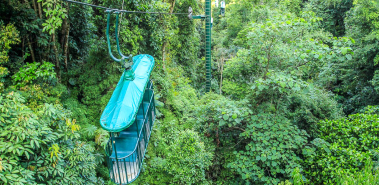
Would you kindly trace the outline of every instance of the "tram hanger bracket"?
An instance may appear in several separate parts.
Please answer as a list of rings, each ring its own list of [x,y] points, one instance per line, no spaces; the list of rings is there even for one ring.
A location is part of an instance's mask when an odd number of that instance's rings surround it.
[[[199,19],[203,20],[207,17],[204,15],[192,15],[193,11],[194,10],[190,7],[189,6],[188,13],[189,13],[188,17],[190,20],[195,19]]]
[[[110,56],[114,61],[118,63],[125,69],[124,76],[124,80],[132,81],[135,79],[135,75],[133,69],[132,70],[133,62],[133,57],[131,54],[128,56],[123,55],[120,49],[119,42],[118,33],[118,29],[119,21],[118,23],[119,17],[120,11],[119,11],[112,9],[108,9],[105,11],[108,15],[107,16],[107,26],[106,35],[107,39],[108,51]],[[116,39],[117,47],[117,51],[121,58],[116,58],[112,53],[109,35],[110,25],[110,17],[112,13],[115,13],[116,15],[115,35]]]
[[[191,21],[192,18],[192,15],[193,11],[191,7],[189,7],[188,12],[189,13],[188,17]]]
[[[122,60],[122,67],[123,67],[128,70],[129,69],[132,67],[133,63],[133,55],[130,54],[128,58],[123,57],[121,60]]]
[[[126,60],[123,56],[122,61],[122,67],[126,68],[125,69],[125,71],[124,80],[133,81],[135,78],[135,74],[132,68],[133,64],[133,57],[130,53],[128,60],[128,62],[126,62]]]
[[[191,19],[199,19],[203,20],[207,17],[204,15],[193,15],[192,14]]]

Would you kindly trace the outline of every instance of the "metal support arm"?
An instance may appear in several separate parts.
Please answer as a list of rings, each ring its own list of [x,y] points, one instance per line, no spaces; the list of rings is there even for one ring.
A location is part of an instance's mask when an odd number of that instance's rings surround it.
[[[118,25],[118,20],[119,12],[115,13],[117,14],[116,19],[116,34],[117,50],[121,57],[121,59],[116,58],[112,53],[110,42],[109,34],[110,26],[110,17],[112,12],[114,12],[114,10],[108,9],[105,11],[107,14],[107,25],[106,34],[108,47],[108,51],[111,58],[115,61],[121,64],[125,69],[125,74],[124,76],[125,80],[134,80],[135,77],[133,69],[131,68],[133,64],[133,59],[132,55],[129,55],[129,57],[124,56],[120,51],[119,46],[118,33],[117,35]],[[127,59],[129,59],[128,61],[127,63]]]
[[[109,54],[113,60],[119,63],[123,62],[122,61],[122,57],[121,59],[117,59],[112,53],[111,48],[109,36],[110,22],[110,16],[113,11],[114,10],[109,10],[108,8],[105,12],[107,13],[107,26],[106,33],[108,48]]]
[[[190,18],[194,19],[198,19],[205,20],[206,16],[204,15],[192,15],[192,17]]]

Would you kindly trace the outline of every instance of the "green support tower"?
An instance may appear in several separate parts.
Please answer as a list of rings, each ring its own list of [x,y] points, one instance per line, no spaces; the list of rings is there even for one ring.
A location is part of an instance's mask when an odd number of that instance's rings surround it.
[[[204,20],[205,18],[205,38],[206,42],[205,44],[205,48],[206,54],[205,52],[206,66],[206,92],[209,92],[211,88],[211,42],[211,18],[212,20],[211,13],[211,0],[205,0],[205,16],[203,15],[192,15],[192,9],[193,8],[189,7],[189,18],[192,19],[200,19]]]
[[[205,21],[205,27],[206,35],[205,40],[206,38],[205,48],[206,54],[205,52],[206,66],[206,92],[209,92],[211,87],[211,0],[206,0],[205,3],[205,12],[206,16]]]

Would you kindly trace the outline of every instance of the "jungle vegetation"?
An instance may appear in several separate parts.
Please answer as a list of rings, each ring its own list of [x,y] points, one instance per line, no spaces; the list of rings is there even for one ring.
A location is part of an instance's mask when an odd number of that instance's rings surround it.
[[[226,0],[226,12],[224,17],[220,15],[220,8],[213,4],[212,55],[212,88],[210,93],[205,93],[204,22],[197,20],[190,20],[184,15],[122,14],[119,32],[122,52],[129,54],[151,54],[157,63],[151,77],[155,87],[157,109],[158,113],[140,177],[133,184],[297,184],[379,184],[379,64],[379,2],[375,0]],[[122,73],[122,68],[109,57],[105,38],[106,14],[100,9],[72,4],[59,0],[1,0],[0,5],[0,184],[111,184],[104,156],[104,147],[110,135],[99,126],[99,119]],[[88,0],[83,2],[115,8],[139,11],[168,12],[187,12],[190,5],[196,14],[203,14],[204,2],[200,0]],[[112,26],[111,33],[116,32]]]

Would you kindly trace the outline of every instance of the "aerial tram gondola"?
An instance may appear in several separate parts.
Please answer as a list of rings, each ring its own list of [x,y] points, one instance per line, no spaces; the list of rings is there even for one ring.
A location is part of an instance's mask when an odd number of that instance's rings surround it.
[[[109,53],[112,59],[121,64],[125,69],[107,105],[104,110],[100,119],[100,123],[103,129],[107,130],[110,134],[110,138],[106,146],[106,158],[111,180],[117,184],[128,184],[134,181],[138,176],[141,170],[144,157],[155,118],[155,110],[153,84],[149,80],[149,78],[154,66],[154,58],[149,55],[143,54],[132,57],[123,55],[120,51],[118,35],[118,22],[120,11],[106,10],[107,16],[107,29],[106,33]],[[109,36],[110,22],[111,13],[116,13],[116,36],[117,50],[122,59],[115,58],[112,53]]]
[[[205,20],[205,28],[206,33],[205,37],[206,63],[206,92],[210,92],[211,80],[211,29],[213,21],[211,14],[211,0],[205,0],[205,15],[192,15],[192,8],[189,7],[188,13],[172,13],[152,12],[130,11],[114,9],[72,0],[65,0],[63,1],[105,9],[107,14],[107,24],[106,35],[109,55],[115,61],[121,64],[124,69],[123,73],[111,97],[100,118],[100,124],[103,129],[109,132],[110,136],[105,148],[107,163],[111,180],[117,184],[128,184],[136,180],[140,173],[143,161],[155,119],[156,115],[153,84],[149,79],[155,63],[154,58],[146,54],[142,54],[135,56],[130,55],[126,57],[120,50],[118,35],[118,26],[119,14],[123,12],[132,13],[167,14],[185,14],[191,19],[200,19]],[[110,19],[112,14],[116,14],[115,34],[117,47],[117,51],[121,58],[116,58],[112,53],[109,35],[110,25]],[[225,1],[221,1],[221,9],[224,14],[225,8]]]
[[[225,16],[225,2],[226,1],[222,0],[220,4],[220,8],[221,6],[220,10],[220,14],[223,16]]]

